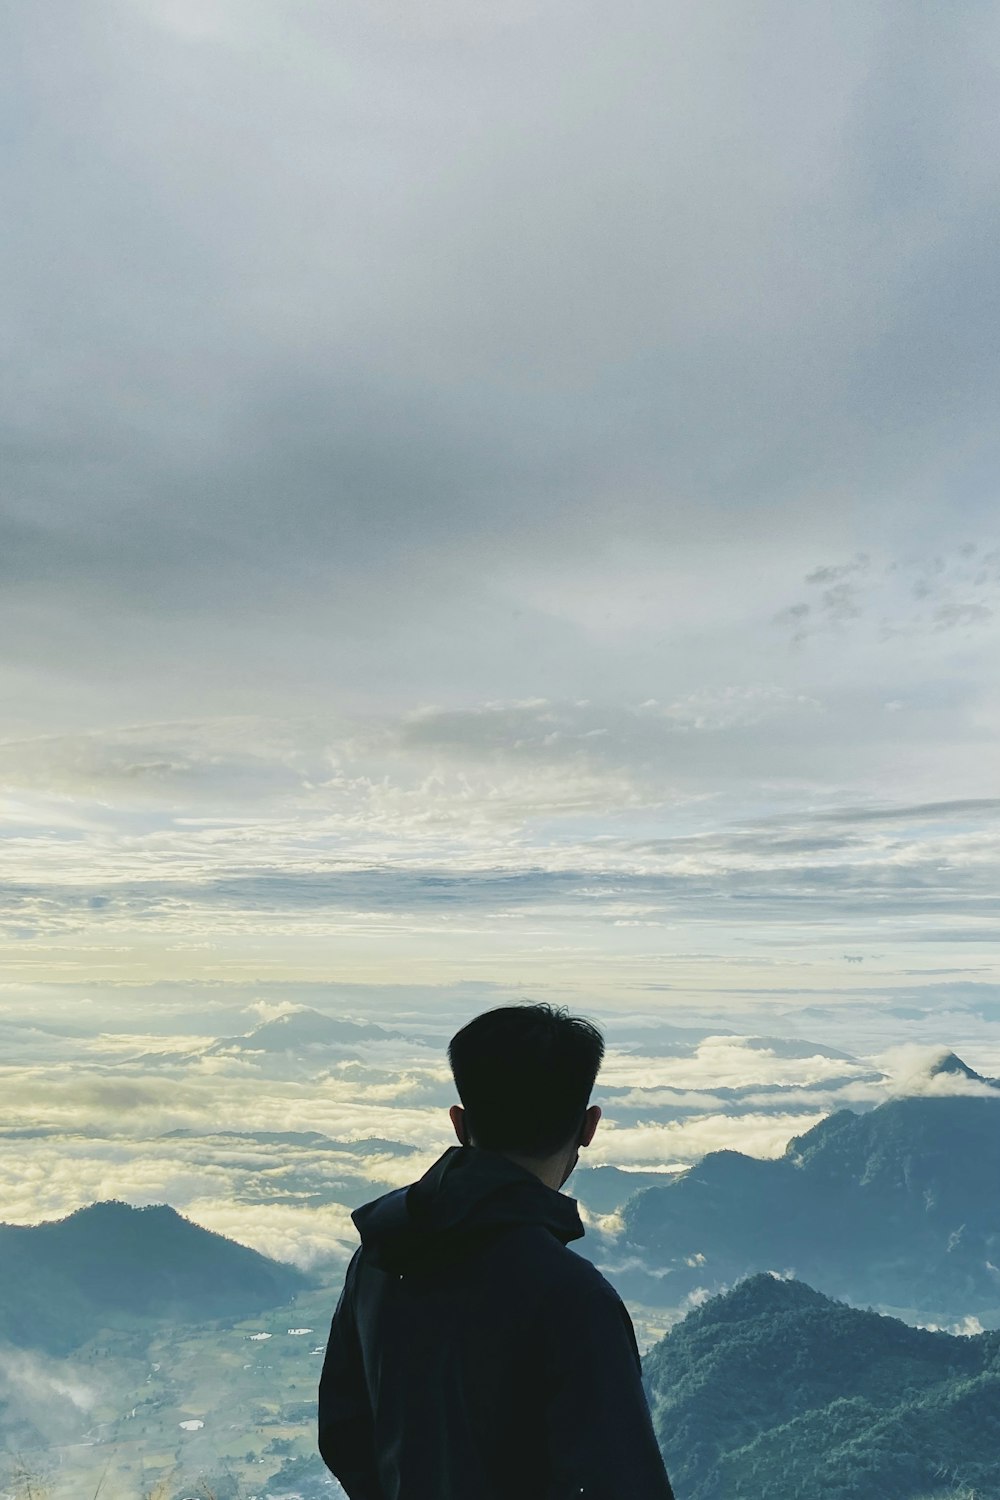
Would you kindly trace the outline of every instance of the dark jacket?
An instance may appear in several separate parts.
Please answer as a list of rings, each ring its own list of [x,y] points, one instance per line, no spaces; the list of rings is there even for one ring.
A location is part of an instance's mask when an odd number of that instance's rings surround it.
[[[352,1213],[361,1237],[334,1314],[319,1390],[319,1451],[352,1500],[630,1500],[673,1500],[653,1432],[632,1323],[619,1295],[593,1265],[565,1247],[584,1233],[575,1202],[497,1152],[453,1146],[417,1182],[384,1195]]]

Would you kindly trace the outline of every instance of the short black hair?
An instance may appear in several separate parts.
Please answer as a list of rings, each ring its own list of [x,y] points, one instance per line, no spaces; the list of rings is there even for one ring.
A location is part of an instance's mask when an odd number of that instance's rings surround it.
[[[542,1159],[561,1149],[581,1129],[591,1093],[605,1051],[602,1032],[591,1022],[568,1014],[567,1008],[540,1003],[499,1007],[479,1015],[457,1032],[448,1045],[449,1064],[466,1114],[467,1137],[482,1149],[514,1152]]]

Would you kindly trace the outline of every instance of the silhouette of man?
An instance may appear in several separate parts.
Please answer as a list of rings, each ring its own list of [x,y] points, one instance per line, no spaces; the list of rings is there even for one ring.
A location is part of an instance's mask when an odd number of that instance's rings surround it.
[[[566,1247],[585,1233],[574,1201],[559,1192],[593,1138],[602,1111],[588,1102],[604,1052],[603,1035],[591,1023],[544,1004],[496,1008],[473,1019],[452,1038],[447,1052],[461,1103],[449,1111],[460,1146],[449,1148],[419,1180],[382,1196],[351,1214],[361,1237],[334,1314],[319,1389],[319,1450],[353,1500],[674,1500],[653,1432],[631,1318],[616,1291],[592,1264]]]

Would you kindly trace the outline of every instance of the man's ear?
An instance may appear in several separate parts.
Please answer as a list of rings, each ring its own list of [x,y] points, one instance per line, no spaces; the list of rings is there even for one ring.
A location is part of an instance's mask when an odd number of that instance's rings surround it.
[[[463,1146],[467,1145],[467,1134],[465,1120],[465,1111],[461,1105],[453,1105],[448,1112],[459,1142]]]
[[[579,1143],[583,1147],[588,1147],[592,1140],[602,1115],[601,1107],[595,1105],[589,1107],[585,1115]]]

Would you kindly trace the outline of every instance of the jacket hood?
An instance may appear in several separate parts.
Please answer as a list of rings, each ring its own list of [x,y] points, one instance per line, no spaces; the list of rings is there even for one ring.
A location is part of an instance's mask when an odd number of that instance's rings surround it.
[[[351,1216],[359,1232],[366,1257],[373,1266],[400,1274],[452,1264],[470,1254],[475,1247],[510,1228],[532,1223],[546,1228],[564,1244],[585,1234],[575,1200],[549,1187],[527,1170],[498,1153],[468,1146],[450,1147],[417,1182],[393,1191],[355,1210]]]

